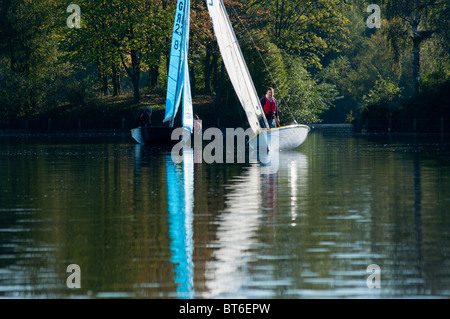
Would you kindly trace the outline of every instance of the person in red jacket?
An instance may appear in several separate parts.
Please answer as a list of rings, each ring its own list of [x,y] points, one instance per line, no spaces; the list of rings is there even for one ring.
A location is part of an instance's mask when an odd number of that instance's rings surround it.
[[[274,97],[274,92],[273,88],[269,87],[266,91],[266,95],[260,100],[267,120],[270,128],[274,128],[278,125],[279,127],[278,105],[277,101]]]

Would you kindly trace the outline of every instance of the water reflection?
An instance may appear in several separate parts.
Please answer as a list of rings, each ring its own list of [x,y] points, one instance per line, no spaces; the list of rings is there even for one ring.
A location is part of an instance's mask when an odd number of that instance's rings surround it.
[[[261,243],[256,236],[263,223],[275,223],[280,203],[278,199],[280,192],[284,199],[288,193],[289,203],[282,203],[283,207],[289,207],[289,216],[292,225],[296,226],[300,196],[307,193],[308,181],[308,161],[305,155],[296,151],[278,153],[265,159],[263,163],[254,163],[244,166],[242,174],[233,176],[231,183],[225,185],[226,195],[224,200],[226,208],[218,215],[214,242],[207,244],[213,249],[211,258],[206,261],[205,271],[206,280],[204,296],[213,298],[222,297],[245,297],[251,277],[251,263],[258,257],[254,251]],[[169,152],[165,156],[168,220],[170,242],[171,260],[174,267],[174,281],[177,286],[177,298],[191,298],[195,297],[194,282],[194,264],[193,255],[194,247],[193,218],[194,196],[194,153],[192,149],[184,149],[182,163],[174,163]],[[143,146],[137,145],[135,158],[141,168]],[[274,281],[269,275],[267,281]]]
[[[290,204],[291,226],[296,226],[296,221],[298,216],[298,212],[300,204],[300,196],[305,196],[308,192],[308,160],[307,156],[299,152],[291,151],[293,152],[288,152],[280,153],[280,167],[285,168],[281,170],[281,178],[287,181],[289,189],[290,199]]]
[[[283,298],[448,297],[450,293],[450,214],[450,147],[435,142],[389,137],[367,138],[324,136],[313,132],[300,151],[280,154],[266,165],[260,163],[232,164],[192,164],[192,155],[186,152],[182,164],[172,163],[169,151],[108,141],[101,143],[86,143],[69,139],[56,143],[29,141],[10,142],[0,141],[0,297],[73,297],[101,298],[106,297],[197,298]],[[74,290],[66,288],[66,266],[73,263],[80,265],[82,273],[82,289]],[[366,284],[368,264],[378,264],[381,268],[381,289],[369,289]]]
[[[224,298],[228,297],[239,298],[248,297],[248,290],[253,278],[252,263],[259,259],[268,256],[258,256],[254,251],[263,244],[258,239],[257,233],[265,224],[273,222],[277,214],[279,205],[278,198],[280,192],[285,192],[287,186],[290,199],[289,205],[291,217],[294,224],[296,218],[299,192],[306,192],[308,164],[307,157],[299,152],[293,151],[291,152],[281,152],[274,157],[263,161],[267,164],[254,163],[244,169],[243,173],[239,176],[234,177],[231,183],[225,186],[228,192],[225,197],[226,208],[222,211],[217,220],[218,226],[215,242],[210,247],[214,247],[213,260],[207,263],[206,272],[207,280],[206,285],[208,290],[207,296],[211,298]],[[275,284],[268,273],[266,287],[271,287]],[[264,287],[263,283],[260,287]]]
[[[177,286],[177,298],[194,298],[194,271],[193,252],[194,248],[193,231],[194,182],[194,154],[193,149],[184,148],[181,163],[175,163],[169,151],[164,155],[167,195],[166,204],[167,204],[168,218],[171,258],[170,260],[174,268],[174,281]],[[151,148],[145,145],[135,145],[135,154],[136,172],[140,176],[142,166],[150,165],[151,157],[160,152],[160,150]]]
[[[194,161],[192,149],[184,149],[182,164],[175,164],[170,155],[166,155],[166,176],[167,184],[169,233],[171,240],[170,249],[172,253],[172,257],[171,261],[175,266],[175,283],[178,284],[177,292],[177,296],[181,298],[192,298],[194,294],[193,278],[194,274],[193,251],[194,247],[193,238],[194,172]]]
[[[421,174],[420,155],[416,152],[414,155],[414,215],[416,238],[417,251],[418,269],[418,276],[421,280],[421,286],[423,286],[423,276],[421,264],[422,264],[423,258],[421,250],[422,242],[422,229],[421,206],[422,199],[421,182]]]

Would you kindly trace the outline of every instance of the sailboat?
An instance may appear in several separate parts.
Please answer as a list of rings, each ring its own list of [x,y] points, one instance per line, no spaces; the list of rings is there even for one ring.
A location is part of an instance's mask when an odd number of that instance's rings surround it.
[[[174,123],[180,104],[182,104],[182,126],[185,132],[184,136],[191,136],[193,132],[194,122],[191,92],[188,64],[189,30],[190,22],[190,0],[178,0],[175,16],[173,28],[170,60],[168,74],[167,92],[166,97],[165,117],[163,123],[169,122],[169,126],[158,126],[140,127],[131,129],[131,135],[138,143],[154,145],[174,145],[180,141],[172,139],[172,134],[175,129]]]
[[[252,149],[256,149],[262,145],[266,145],[270,151],[285,150],[293,149],[301,145],[306,139],[310,129],[307,125],[296,124],[274,128],[270,129],[251,77],[227,13],[222,0],[206,0],[208,9],[212,22],[215,35],[217,40],[224,64],[235,91],[246,114],[250,126],[254,134],[249,140],[249,144]]]

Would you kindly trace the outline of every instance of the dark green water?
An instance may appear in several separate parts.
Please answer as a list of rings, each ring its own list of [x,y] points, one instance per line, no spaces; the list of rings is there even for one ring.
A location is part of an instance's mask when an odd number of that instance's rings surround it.
[[[128,136],[96,138],[50,137],[0,137],[0,297],[43,298],[103,298],[107,297],[142,298],[425,298],[450,297],[450,146],[441,136],[387,136],[373,137],[337,136],[313,130],[304,144],[295,151],[280,154],[278,171],[269,175],[260,164],[195,164],[188,160],[181,164],[173,163],[168,151],[136,146]],[[71,289],[65,284],[69,274],[66,269],[69,264],[79,264],[81,289]],[[380,266],[380,288],[369,288],[367,267],[372,264]]]

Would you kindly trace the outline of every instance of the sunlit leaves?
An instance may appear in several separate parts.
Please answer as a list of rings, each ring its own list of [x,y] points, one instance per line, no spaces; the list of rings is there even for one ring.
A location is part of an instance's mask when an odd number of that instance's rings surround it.
[[[363,96],[362,111],[363,116],[376,117],[374,118],[391,117],[392,113],[391,103],[397,98],[401,97],[401,89],[394,83],[388,80],[384,79],[380,77],[375,83],[374,87],[367,94]]]
[[[251,0],[245,8],[247,14],[253,17],[256,25],[267,30],[269,39],[282,49],[288,53],[295,56],[301,56],[304,62],[305,67],[321,67],[321,58],[326,54],[333,51],[339,51],[347,45],[348,33],[347,25],[349,21],[344,14],[349,7],[344,1],[336,0],[322,0],[318,1],[296,0],[289,1],[285,0],[265,0],[261,1]]]

